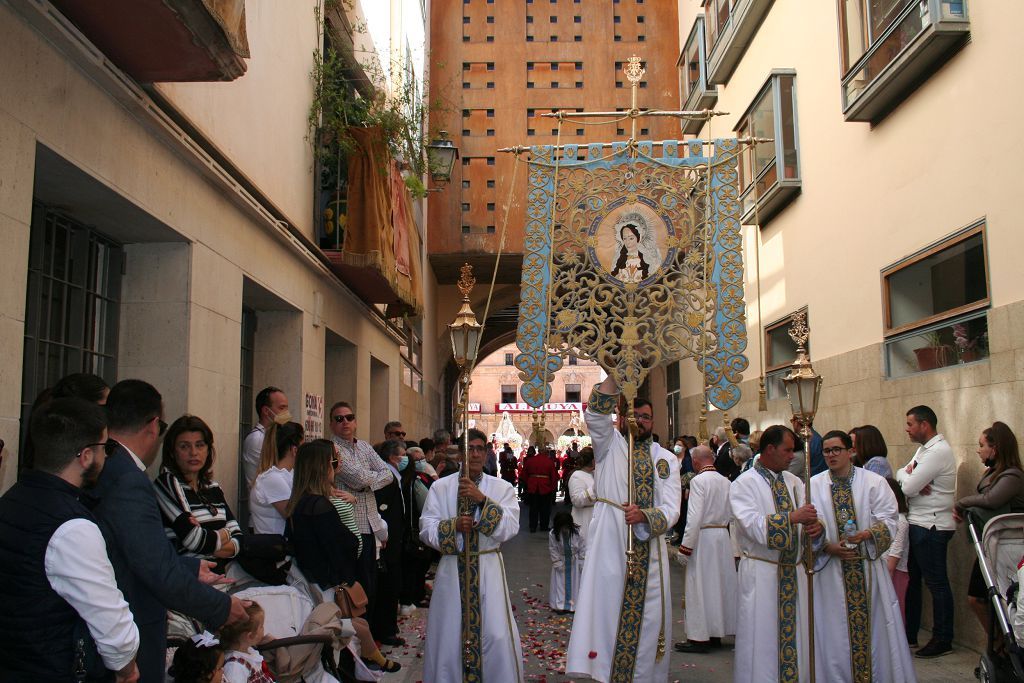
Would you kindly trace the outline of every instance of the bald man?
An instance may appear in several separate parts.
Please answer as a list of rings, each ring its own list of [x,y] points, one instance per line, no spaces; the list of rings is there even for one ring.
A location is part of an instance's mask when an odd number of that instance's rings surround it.
[[[691,457],[696,474],[691,481],[686,526],[679,549],[680,557],[687,565],[684,600],[687,641],[674,644],[678,652],[698,654],[707,653],[711,647],[721,647],[721,636],[734,635],[737,606],[737,577],[729,531],[731,512],[729,497],[730,481],[715,468],[715,455],[708,446],[700,445],[691,450]]]

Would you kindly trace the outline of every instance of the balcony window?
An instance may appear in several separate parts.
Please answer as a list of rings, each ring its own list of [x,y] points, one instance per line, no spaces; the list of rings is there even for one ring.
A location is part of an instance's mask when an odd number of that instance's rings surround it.
[[[740,137],[770,138],[774,141],[745,147],[741,154],[739,166],[743,224],[765,223],[785,207],[800,192],[801,182],[799,162],[796,106],[795,70],[774,70],[750,106],[740,118],[735,130]]]
[[[708,109],[714,106],[718,98],[717,86],[709,87],[707,83],[707,67],[705,41],[705,21],[703,17],[697,16],[678,62],[681,108],[688,111]],[[698,134],[705,123],[700,120],[682,121],[682,133],[687,134]]]
[[[742,57],[772,5],[772,0],[704,0],[705,19],[707,39],[708,83],[717,85],[726,83]]]
[[[928,370],[981,360],[988,357],[987,310],[990,306],[983,224],[979,223],[884,270],[882,276],[886,343],[886,368],[889,377],[898,377]]]
[[[842,100],[845,119],[849,121],[878,121],[901,102],[921,81],[945,62],[962,44],[970,29],[966,2],[946,0],[837,0],[838,6],[842,71]]]

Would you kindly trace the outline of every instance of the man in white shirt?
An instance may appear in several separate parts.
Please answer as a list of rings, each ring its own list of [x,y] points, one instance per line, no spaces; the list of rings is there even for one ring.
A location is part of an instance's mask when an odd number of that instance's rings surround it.
[[[64,398],[43,405],[33,414],[30,429],[35,448],[34,468],[23,473],[23,478],[0,499],[0,601],[5,607],[0,613],[0,680],[73,680],[78,661],[93,663],[98,652],[99,659],[88,673],[94,675],[113,670],[118,683],[138,680],[139,672],[135,660],[140,640],[133,616],[117,584],[104,539],[90,511],[79,501],[80,489],[94,484],[106,460],[106,420],[102,408],[81,398]]]
[[[939,657],[952,651],[953,627],[953,598],[947,573],[947,549],[956,527],[953,514],[956,485],[956,460],[951,448],[942,435],[937,433],[937,417],[931,408],[921,405],[910,409],[906,415],[906,431],[911,440],[920,445],[911,461],[895,473],[907,501],[910,545],[909,582],[906,598],[906,634],[911,647],[916,647],[921,614],[921,583],[922,577],[932,596],[933,612],[932,640],[915,654],[918,658]]]
[[[279,424],[285,424],[291,420],[287,397],[279,388],[272,386],[267,386],[256,395],[255,406],[258,423],[243,440],[242,454],[243,468],[246,484],[245,492],[250,490],[256,478],[266,429],[276,420]],[[239,510],[248,509],[244,506],[239,505]]]

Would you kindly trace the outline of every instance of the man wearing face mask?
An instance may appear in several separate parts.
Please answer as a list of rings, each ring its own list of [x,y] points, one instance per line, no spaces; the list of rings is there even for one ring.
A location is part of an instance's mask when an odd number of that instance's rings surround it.
[[[378,511],[388,528],[387,541],[381,549],[378,567],[376,599],[372,602],[372,609],[368,617],[372,633],[382,644],[395,646],[404,644],[404,640],[398,636],[399,597],[402,586],[402,540],[405,536],[406,524],[405,500],[403,500],[401,482],[413,474],[409,467],[409,461],[404,442],[398,439],[388,439],[379,446],[379,455],[390,471],[391,479],[386,485],[374,492]]]
[[[280,426],[292,420],[289,410],[287,396],[278,388],[271,385],[261,390],[257,395],[255,401],[255,407],[258,420],[257,424],[244,439],[242,450],[243,470],[246,482],[246,490],[251,489],[256,478],[266,429],[276,421]],[[243,510],[248,508],[240,505],[238,509]]]
[[[416,445],[407,449],[406,453],[410,459],[409,465],[402,473],[401,484],[405,509],[406,533],[403,539],[403,551],[402,589],[400,597],[400,615],[407,616],[418,608],[427,606],[425,584],[426,574],[437,555],[435,550],[419,541],[420,518],[430,487],[436,478],[431,476],[423,449]]]

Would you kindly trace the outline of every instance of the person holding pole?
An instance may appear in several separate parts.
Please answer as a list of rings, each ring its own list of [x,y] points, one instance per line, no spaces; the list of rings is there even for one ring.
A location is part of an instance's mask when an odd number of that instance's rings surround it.
[[[483,473],[487,443],[485,435],[477,429],[468,429],[468,468],[462,476],[441,478],[430,487],[420,518],[420,541],[443,553],[436,574],[428,616],[423,681],[523,681],[522,654],[518,630],[510,604],[500,545],[518,534],[520,513],[515,489],[505,480]],[[460,514],[460,497],[469,500],[469,514]],[[463,624],[463,610],[468,611],[469,619]],[[463,587],[466,577],[469,585],[467,593]]]
[[[677,457],[651,440],[653,410],[649,400],[634,399],[632,410],[636,423],[632,455],[629,451],[630,437],[616,430],[613,415],[620,389],[611,375],[592,392],[585,417],[594,448],[595,464],[595,505],[587,539],[588,549],[567,656],[566,677],[588,676],[597,682],[667,681],[670,657],[665,656],[665,644],[671,642],[672,608],[667,548],[661,537],[673,526],[679,513],[681,492]],[[619,430],[628,429],[627,415],[619,415]],[[626,551],[631,547],[634,560],[631,572]]]
[[[730,499],[740,553],[739,584],[743,588],[739,596],[734,669],[736,683],[763,682],[795,683],[813,680],[807,636],[814,625],[808,623],[807,578],[802,565],[805,555],[805,534],[813,539],[823,533],[817,511],[807,500],[805,482],[786,470],[794,456],[795,434],[784,425],[774,425],[765,430],[760,440],[761,454],[756,464],[737,478],[730,487]]]

